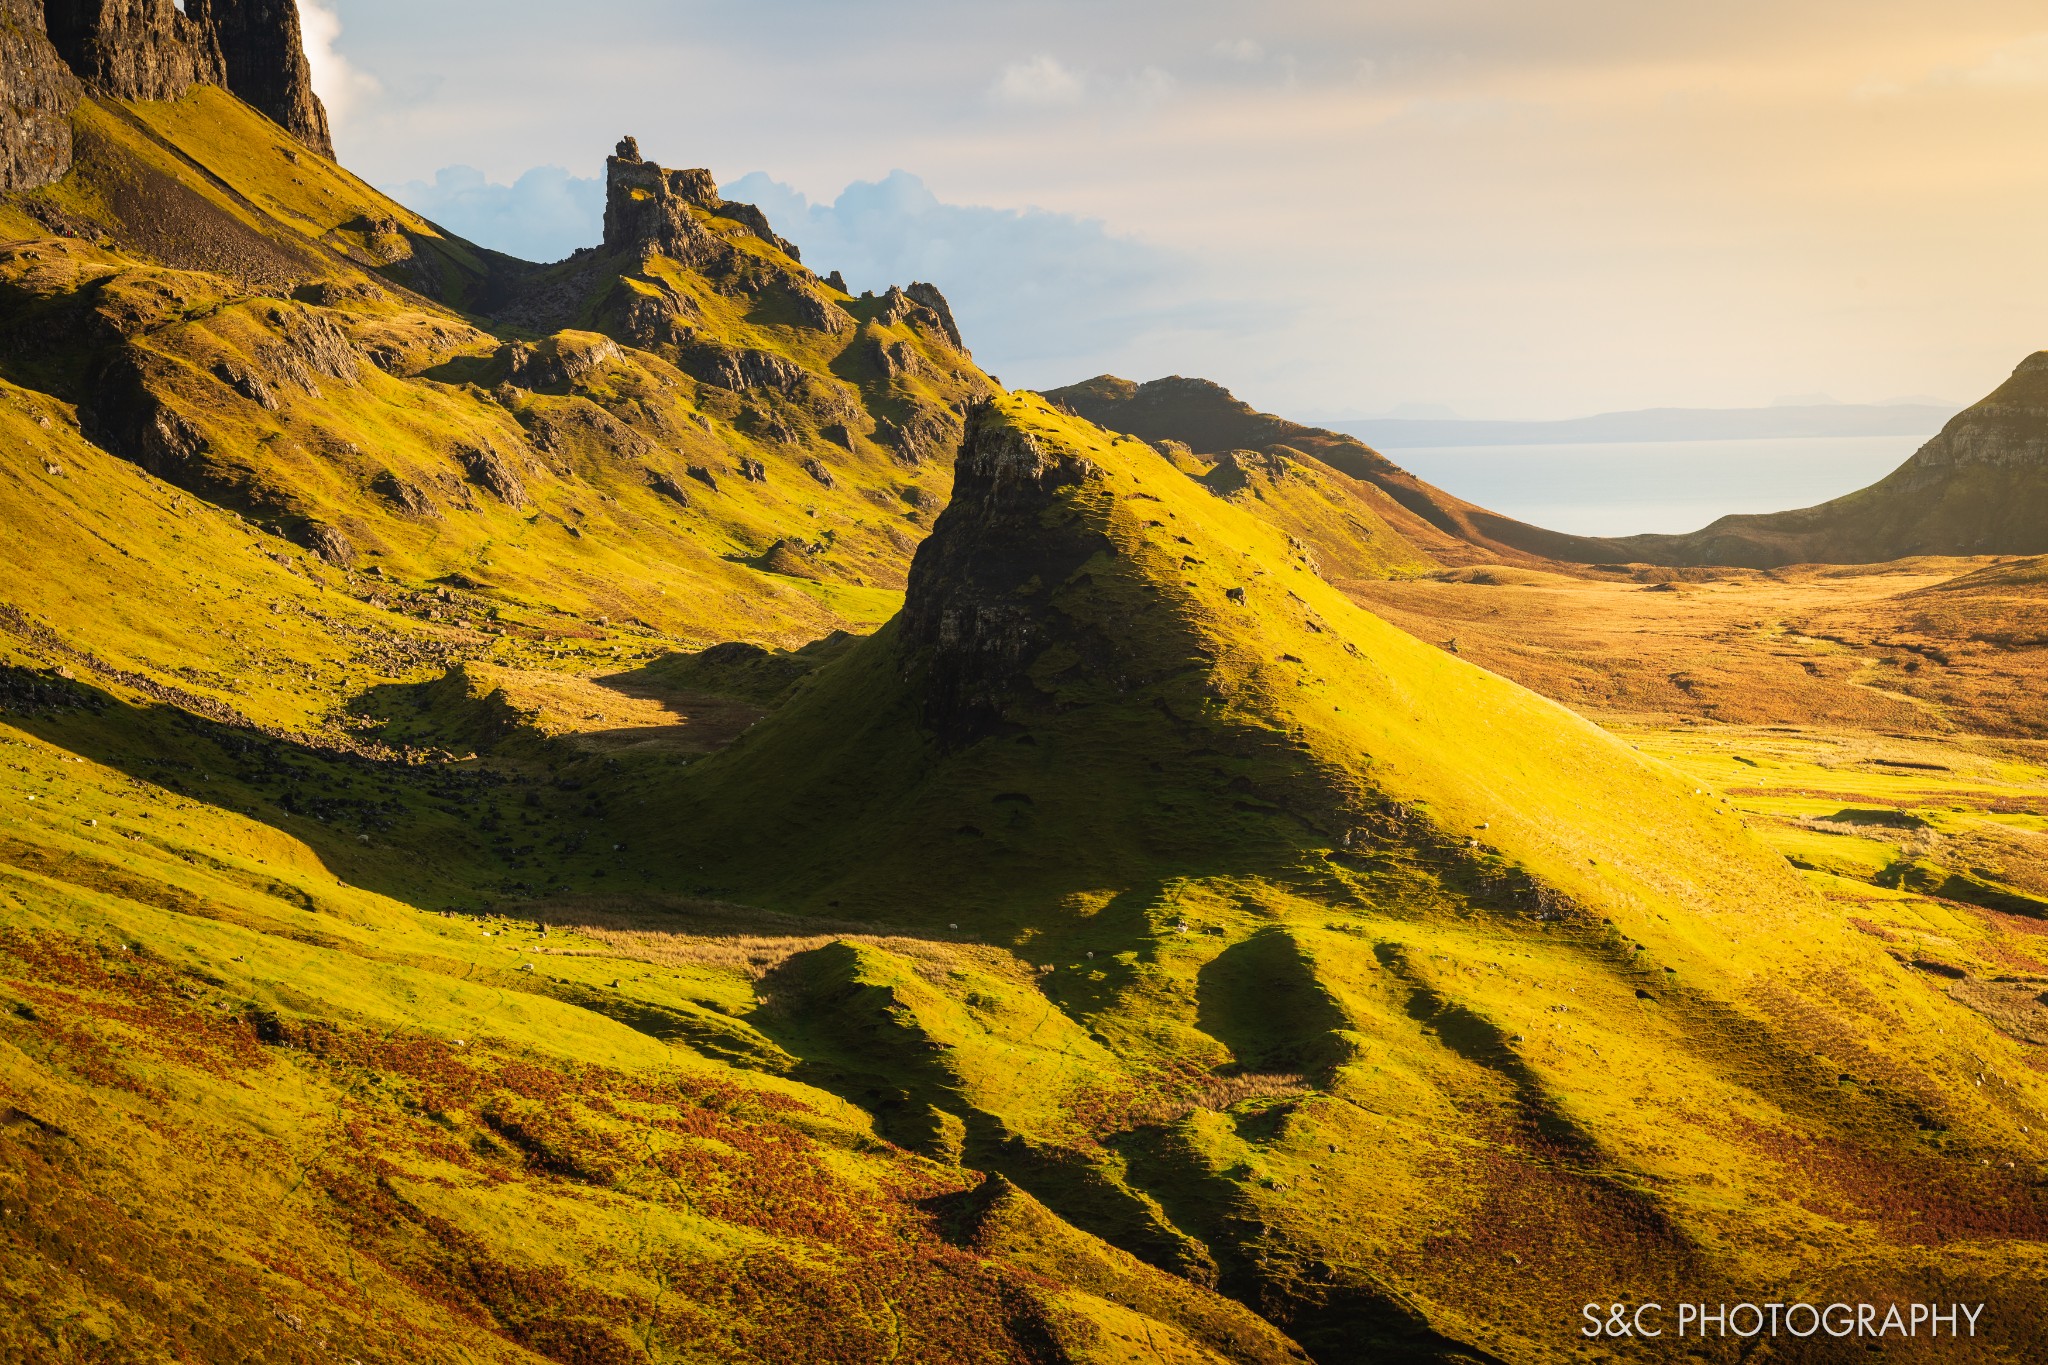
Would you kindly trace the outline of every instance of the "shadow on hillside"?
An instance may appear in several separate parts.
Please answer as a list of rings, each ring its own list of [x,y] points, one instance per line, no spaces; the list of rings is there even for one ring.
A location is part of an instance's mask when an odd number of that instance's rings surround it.
[[[145,788],[270,826],[310,848],[330,874],[350,885],[415,904],[451,905],[470,900],[550,890],[597,862],[574,840],[591,814],[591,800],[576,783],[495,772],[473,761],[426,762],[324,748],[194,713],[169,701],[139,705],[55,672],[0,665],[0,723],[131,778]],[[542,844],[550,843],[570,869],[537,866]]]

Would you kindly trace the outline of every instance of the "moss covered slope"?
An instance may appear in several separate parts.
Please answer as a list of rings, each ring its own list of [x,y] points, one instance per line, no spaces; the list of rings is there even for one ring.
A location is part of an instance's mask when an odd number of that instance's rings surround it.
[[[1833,916],[1719,798],[1545,700],[1388,628],[1318,579],[1283,534],[1149,448],[1017,395],[972,418],[950,507],[920,552],[903,617],[802,684],[783,709],[685,777],[644,786],[628,827],[736,899],[886,920],[1006,948],[1013,965],[912,982],[904,963],[843,947],[774,988],[779,1009],[829,1022],[831,1042],[808,1053],[820,1082],[882,1113],[889,1131],[1000,1172],[1072,1221],[1257,1306],[1320,1358],[1449,1357],[1475,1349],[1540,1360],[1579,1303],[1718,1286],[1855,1281],[1907,1294],[1937,1252],[2016,1313],[2033,1300],[2040,1199],[2039,1082],[2005,1041]],[[1997,1086],[1957,1088],[1948,1079],[1972,1056],[1996,1056]]]

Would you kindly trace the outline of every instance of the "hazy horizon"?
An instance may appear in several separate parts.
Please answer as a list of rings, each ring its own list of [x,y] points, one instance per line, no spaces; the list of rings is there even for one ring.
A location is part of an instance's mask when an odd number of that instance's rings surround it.
[[[762,204],[819,269],[841,268],[858,288],[929,277],[955,298],[976,353],[1011,385],[1054,385],[1098,372],[1208,375],[1265,409],[1316,416],[1438,404],[1469,418],[1545,419],[1650,407],[1761,407],[1786,394],[1829,394],[1852,404],[1921,393],[1974,402],[2039,345],[2048,277],[2031,232],[2048,191],[2030,135],[2048,104],[2048,17],[2011,1],[1733,4],[1701,12],[1583,0],[1535,12],[1497,0],[1355,8],[1325,3],[1086,6],[1055,0],[986,11],[889,0],[849,8],[802,1],[737,9],[618,0],[577,9],[457,0],[426,8],[377,0],[337,0],[308,10],[309,42],[344,160],[366,178],[498,246],[516,223],[558,245],[589,237],[603,154],[627,131],[664,164],[702,165]]]

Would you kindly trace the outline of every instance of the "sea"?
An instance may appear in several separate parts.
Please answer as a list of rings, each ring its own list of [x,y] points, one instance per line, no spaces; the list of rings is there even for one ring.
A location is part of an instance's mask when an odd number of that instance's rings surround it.
[[[1726,514],[1772,512],[1810,506],[1870,485],[1901,464],[1932,435],[1874,436],[1396,448],[1381,447],[1382,453],[1426,481],[1480,506],[1555,531],[1599,536],[1696,531]]]

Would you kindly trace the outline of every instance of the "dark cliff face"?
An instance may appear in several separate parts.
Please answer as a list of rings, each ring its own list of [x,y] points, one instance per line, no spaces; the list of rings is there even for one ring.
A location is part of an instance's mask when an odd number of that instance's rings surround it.
[[[46,11],[49,38],[74,72],[97,94],[128,100],[159,100],[177,98],[198,83],[225,84],[225,67],[211,26],[180,12],[170,0],[48,0]]]
[[[218,43],[227,88],[293,134],[303,144],[322,155],[334,156],[326,110],[312,88],[310,67],[304,52],[303,32],[294,0],[191,0],[187,7],[197,23],[211,30]]]
[[[31,188],[54,181],[69,167],[71,156],[70,114],[80,94],[79,83],[47,36],[43,0],[0,0],[0,190]]]
[[[947,748],[960,748],[1001,729],[1007,709],[1030,696],[1029,669],[1038,655],[1064,633],[1050,598],[1084,562],[1113,547],[1106,535],[1060,496],[1091,472],[1088,460],[1047,451],[1030,434],[1017,431],[985,404],[971,410],[956,465],[953,498],[912,560],[901,624],[900,646],[907,669],[924,671],[923,720]]]
[[[221,85],[265,114],[313,151],[333,155],[325,109],[313,91],[295,0],[190,0],[184,13],[170,0],[0,0],[0,181],[0,190],[32,188],[60,178],[71,165],[70,115],[82,93],[123,100],[174,100],[197,84]]]

